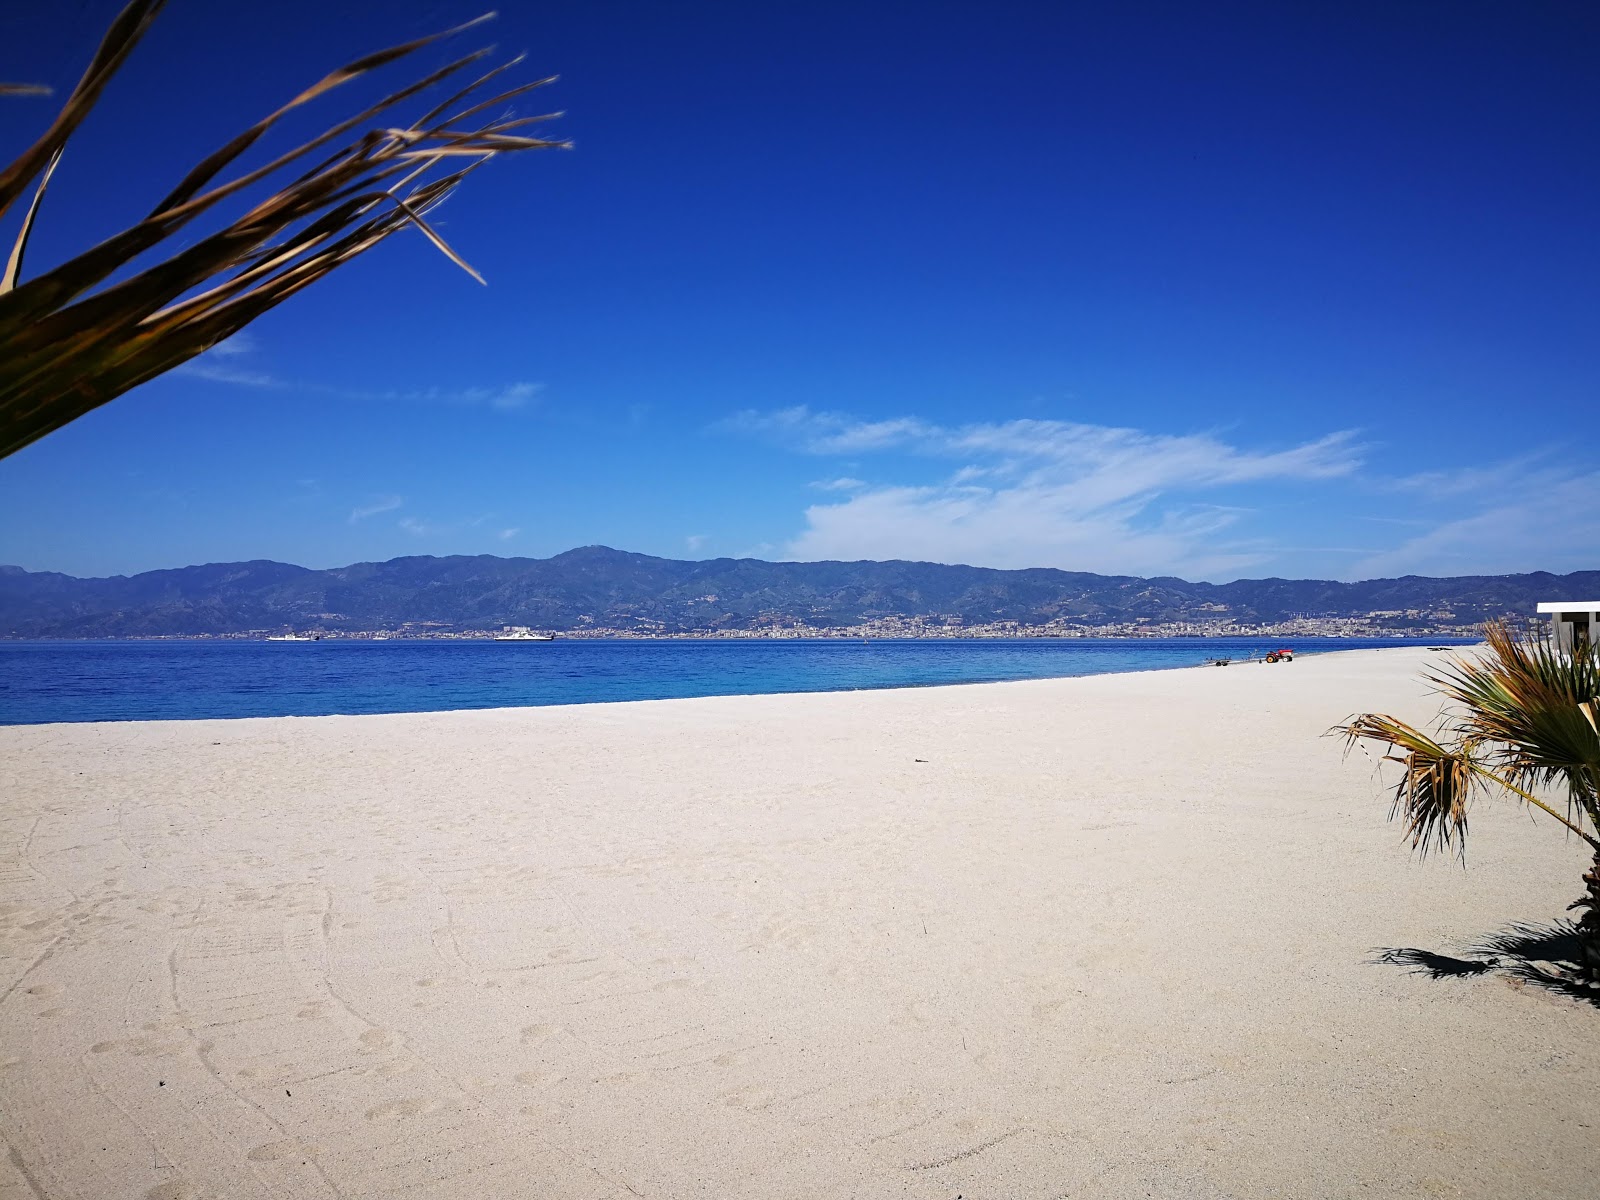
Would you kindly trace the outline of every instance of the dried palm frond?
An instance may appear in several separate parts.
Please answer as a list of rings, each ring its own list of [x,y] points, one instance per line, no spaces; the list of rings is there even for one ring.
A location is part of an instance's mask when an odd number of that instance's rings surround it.
[[[1390,817],[1405,819],[1414,848],[1424,851],[1465,844],[1468,805],[1475,789],[1501,790],[1545,812],[1600,852],[1600,688],[1593,649],[1581,645],[1569,653],[1557,650],[1546,633],[1521,633],[1502,621],[1486,626],[1487,653],[1463,657],[1427,678],[1456,706],[1445,728],[1449,743],[1441,742],[1390,716],[1363,713],[1328,731],[1345,739],[1347,749],[1365,741],[1387,748],[1384,760],[1403,766]],[[1563,783],[1567,801],[1565,816],[1534,791]]]
[[[1389,750],[1383,760],[1402,764],[1403,772],[1394,792],[1391,819],[1405,819],[1413,849],[1425,854],[1432,848],[1443,852],[1453,844],[1463,853],[1468,827],[1468,811],[1480,768],[1465,750],[1450,750],[1407,724],[1385,714],[1362,714],[1329,732],[1343,736],[1348,749],[1363,741],[1375,742]]]
[[[1600,738],[1591,715],[1600,691],[1600,673],[1593,648],[1583,643],[1568,652],[1556,649],[1547,631],[1521,633],[1502,622],[1492,622],[1484,630],[1490,653],[1457,661],[1430,679],[1460,711],[1454,727],[1458,736],[1490,747],[1497,771],[1523,788],[1564,784],[1572,809],[1580,810],[1594,828],[1600,829]]]
[[[0,458],[138,385],[200,354],[276,305],[401,229],[415,227],[459,266],[481,279],[424,219],[473,171],[496,154],[569,145],[514,131],[559,114],[473,123],[482,112],[554,80],[539,79],[460,106],[519,59],[495,68],[409,123],[368,127],[222,227],[196,237],[186,226],[228,200],[372,123],[374,119],[487,57],[487,49],[456,58],[260,167],[218,184],[213,182],[288,112],[355,78],[478,24],[485,18],[364,57],[331,73],[205,158],[142,220],[61,265],[20,282],[23,254],[49,171],[70,137],[165,1],[131,0],[111,26],[88,69],[45,134],[0,174],[0,217],[37,178],[39,182],[0,284]],[[145,267],[137,261],[158,252],[183,230],[187,244]],[[128,268],[134,272],[114,283],[106,282]]]

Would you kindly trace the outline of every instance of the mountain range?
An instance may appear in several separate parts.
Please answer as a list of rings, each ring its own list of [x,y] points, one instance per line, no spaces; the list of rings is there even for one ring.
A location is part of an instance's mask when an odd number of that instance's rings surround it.
[[[813,627],[848,626],[891,616],[958,619],[967,626],[1012,621],[1031,626],[1060,620],[1095,627],[1131,622],[1273,623],[1306,616],[1347,617],[1390,612],[1389,627],[1465,627],[1508,612],[1532,614],[1536,602],[1600,595],[1600,571],[1436,578],[1410,576],[1350,583],[1321,580],[1258,579],[1216,584],[1046,569],[1005,570],[909,561],[771,562],[752,559],[673,560],[589,545],[544,559],[486,556],[411,556],[320,571],[267,560],[193,566],[102,579],[0,566],[0,636],[17,638],[212,635],[287,628],[349,631],[424,626],[443,631],[521,625],[553,630],[589,628],[673,632],[747,629],[797,621]]]

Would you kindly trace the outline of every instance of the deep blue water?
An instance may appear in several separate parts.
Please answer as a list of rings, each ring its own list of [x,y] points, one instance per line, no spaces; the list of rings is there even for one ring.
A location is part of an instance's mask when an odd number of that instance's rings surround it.
[[[1057,677],[1198,665],[1216,656],[1244,657],[1286,644],[1303,653],[1418,643],[1391,639],[1189,639],[844,640],[560,641],[527,643],[480,641],[326,641],[295,643],[236,641],[160,641],[0,642],[0,724],[86,721],[379,713],[542,705],[738,694],[828,691]]]

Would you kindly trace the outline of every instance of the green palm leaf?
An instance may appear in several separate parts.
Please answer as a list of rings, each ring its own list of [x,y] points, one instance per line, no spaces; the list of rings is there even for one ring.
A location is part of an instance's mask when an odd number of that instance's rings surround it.
[[[1351,747],[1369,743],[1383,748],[1383,760],[1402,766],[1390,817],[1404,820],[1414,849],[1422,853],[1453,847],[1464,854],[1470,804],[1476,793],[1505,793],[1543,812],[1592,847],[1595,863],[1584,879],[1587,894],[1571,907],[1584,911],[1578,927],[1585,972],[1600,981],[1600,678],[1594,648],[1581,644],[1570,652],[1559,650],[1546,632],[1528,634],[1500,621],[1486,626],[1487,652],[1462,657],[1427,677],[1449,704],[1437,739],[1385,714],[1359,714],[1331,730]],[[1558,790],[1566,802],[1564,812],[1551,792]]]

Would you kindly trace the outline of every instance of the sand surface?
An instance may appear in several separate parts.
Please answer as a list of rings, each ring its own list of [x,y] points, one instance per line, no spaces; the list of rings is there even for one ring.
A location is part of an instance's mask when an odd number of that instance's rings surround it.
[[[1425,719],[1435,708],[1414,673],[1441,657],[1419,649],[1334,654],[1292,663],[934,689],[386,716],[0,728],[4,792],[0,846],[0,1198],[928,1197],[1592,1197],[1600,1193],[1600,1010],[1499,975],[1436,980],[1372,961],[1376,946],[1456,950],[1517,921],[1552,922],[1578,893],[1584,851],[1512,807],[1479,807],[1469,868],[1408,859],[1366,760],[1345,762],[1322,731],[1357,708]]]

